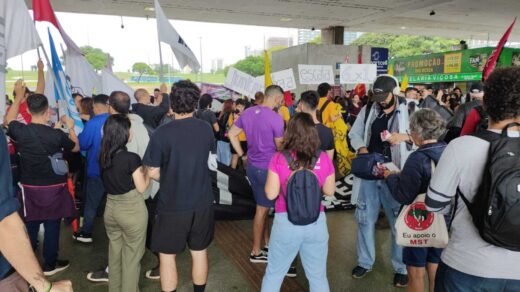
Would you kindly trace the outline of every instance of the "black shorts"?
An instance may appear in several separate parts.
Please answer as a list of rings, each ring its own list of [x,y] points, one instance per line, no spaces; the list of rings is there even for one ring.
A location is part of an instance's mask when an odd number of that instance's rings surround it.
[[[206,249],[212,241],[214,236],[214,215],[213,206],[209,208],[195,211],[182,211],[171,213],[158,214],[153,227],[151,243],[151,250],[155,252],[166,254],[178,254],[184,251],[187,243],[190,250],[199,251]]]
[[[247,141],[240,141],[240,146],[241,144],[242,149],[244,152],[246,154],[248,150],[248,146]],[[233,154],[237,154],[236,151],[232,145],[231,146],[231,153]]]

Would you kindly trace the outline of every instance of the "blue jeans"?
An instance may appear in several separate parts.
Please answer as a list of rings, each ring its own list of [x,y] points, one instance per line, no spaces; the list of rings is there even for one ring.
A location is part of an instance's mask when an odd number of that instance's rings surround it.
[[[311,292],[330,291],[326,273],[327,269],[328,241],[329,237],[325,213],[322,212],[316,222],[305,226],[298,226],[291,223],[287,217],[287,213],[276,213],[273,224],[269,246],[268,264],[266,270],[262,283],[262,287],[261,291],[268,292],[280,291],[281,285],[285,276],[292,262],[298,253],[300,253],[300,257],[308,280]]]
[[[435,287],[435,292],[478,292],[482,291],[505,292],[511,292],[520,291],[520,280],[495,279],[491,278],[484,278],[463,273],[450,267],[441,261],[436,274]]]
[[[361,179],[359,194],[355,215],[358,226],[357,246],[358,260],[358,265],[366,269],[371,269],[375,261],[375,224],[378,218],[381,205],[382,205],[389,222],[391,231],[392,249],[392,257],[391,259],[394,272],[402,274],[407,274],[406,267],[402,260],[403,249],[396,244],[395,235],[395,223],[401,206],[398,202],[394,200],[384,180],[367,180]]]
[[[30,221],[25,223],[27,230],[33,249],[36,250],[38,245],[38,232],[42,223],[44,226],[43,257],[44,259],[44,268],[48,268],[51,269],[55,268],[56,263],[58,256],[59,244],[60,232],[60,228],[61,218],[56,220]]]
[[[86,200],[84,210],[84,218],[82,230],[83,233],[91,234],[96,216],[100,205],[102,201],[105,194],[105,189],[102,181],[100,178],[92,177],[87,178],[86,194]]]

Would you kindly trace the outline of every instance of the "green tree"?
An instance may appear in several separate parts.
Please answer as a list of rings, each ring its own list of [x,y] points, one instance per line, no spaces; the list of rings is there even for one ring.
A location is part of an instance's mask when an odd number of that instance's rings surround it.
[[[316,37],[310,41],[309,42],[309,43],[314,44],[320,44],[322,43],[321,39],[321,35],[320,35]]]
[[[459,40],[455,39],[450,39],[439,37],[430,37],[410,35],[399,35],[379,33],[365,33],[351,44],[354,45],[369,45],[373,47],[383,47],[388,48],[391,57],[405,57],[447,51],[451,50],[452,46],[459,44]]]
[[[230,66],[245,73],[249,74],[255,77],[260,76],[264,74],[264,61],[263,56],[250,56]],[[229,67],[226,67],[224,71],[224,72],[226,76],[229,69]]]
[[[98,48],[96,48],[89,46],[84,46],[80,48],[82,52],[85,56],[87,60],[92,66],[95,70],[100,70],[106,67],[108,63],[109,58],[109,54],[105,52]]]
[[[132,72],[139,74],[138,83],[140,82],[142,75],[147,74],[154,75],[155,73],[155,72],[148,64],[141,62],[136,62],[138,63],[134,63],[132,67]]]

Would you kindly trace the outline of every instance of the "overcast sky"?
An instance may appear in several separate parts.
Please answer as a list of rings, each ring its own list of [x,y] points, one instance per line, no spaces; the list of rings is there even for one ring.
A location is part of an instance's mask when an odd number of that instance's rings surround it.
[[[148,20],[144,18],[123,17],[124,29],[121,29],[121,17],[85,14],[57,13],[57,17],[64,29],[78,46],[88,45],[100,48],[104,51],[109,53],[115,58],[114,71],[128,71],[135,62],[143,62],[153,64],[159,63],[159,55],[156,22],[153,17]],[[212,59],[223,59],[225,65],[231,64],[245,57],[245,46],[249,46],[253,49],[264,49],[264,38],[275,37],[293,37],[295,42],[297,38],[297,30],[293,29],[198,22],[175,21],[170,21],[192,50],[200,61],[200,42],[202,42],[202,63],[204,72],[210,72]],[[45,22],[39,22],[35,25],[48,52],[48,46],[47,27],[51,26],[51,30],[55,42],[62,42],[58,32],[52,26]],[[36,50],[23,55],[24,70],[28,70],[37,60]],[[172,52],[168,45],[163,44],[162,47],[164,63],[172,63]],[[22,66],[22,57],[16,57],[8,60],[8,67],[20,70]]]

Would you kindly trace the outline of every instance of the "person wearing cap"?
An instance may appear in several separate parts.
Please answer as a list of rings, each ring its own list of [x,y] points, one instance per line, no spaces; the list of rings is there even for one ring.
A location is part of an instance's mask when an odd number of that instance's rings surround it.
[[[482,106],[483,102],[484,91],[484,87],[483,83],[479,81],[479,82],[472,84],[469,94],[471,99],[471,101],[463,104],[458,108],[452,120],[448,125],[448,132],[444,141],[448,142],[460,136],[464,127],[466,121],[471,111],[475,108]],[[474,126],[476,127],[477,122]]]
[[[349,134],[351,144],[358,154],[379,153],[384,155],[399,168],[403,167],[412,149],[412,145],[408,134],[409,122],[408,110],[406,100],[397,96],[399,92],[399,84],[393,76],[387,75],[381,75],[374,81],[372,103],[362,108]],[[357,242],[358,264],[352,271],[352,278],[362,278],[371,270],[375,261],[375,225],[382,205],[390,224],[392,236],[392,245],[391,259],[394,271],[394,286],[399,287],[406,287],[408,283],[407,269],[402,260],[402,248],[395,243],[395,222],[401,206],[392,196],[384,180],[367,180],[354,177],[354,189],[359,190],[357,199],[356,218],[358,225],[358,235]],[[381,134],[387,130],[392,135],[383,142]]]
[[[84,209],[84,216],[83,225],[81,231],[73,235],[73,240],[83,243],[92,243],[92,231],[97,212],[105,193],[105,189],[100,176],[100,168],[98,160],[102,137],[102,128],[109,115],[108,95],[101,94],[93,97],[93,104],[94,116],[85,126],[82,132],[78,137],[81,151],[87,152],[87,170],[86,193],[86,197]]]

